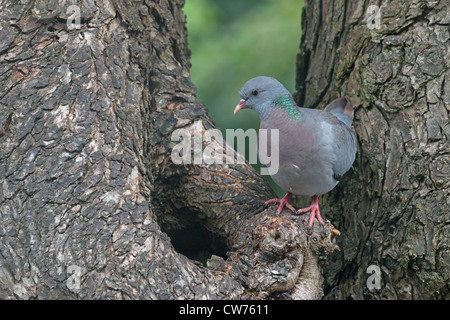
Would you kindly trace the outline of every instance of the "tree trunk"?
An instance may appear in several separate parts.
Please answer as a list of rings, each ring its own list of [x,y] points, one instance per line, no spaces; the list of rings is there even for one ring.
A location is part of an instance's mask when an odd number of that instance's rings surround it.
[[[450,6],[448,1],[407,1],[395,0],[374,2],[380,7],[369,7],[370,1],[306,1],[302,19],[303,34],[297,67],[297,100],[306,107],[322,106],[334,98],[347,95],[356,109],[354,125],[358,136],[358,154],[353,168],[335,190],[322,199],[322,210],[341,232],[338,242],[341,250],[330,257],[325,268],[325,297],[329,299],[450,299],[450,226],[449,203],[450,172],[449,123],[450,99]]]
[[[76,1],[36,0],[25,2],[2,1],[0,7],[0,299],[101,299],[250,298],[282,297],[319,298],[322,290],[318,261],[336,248],[331,224],[307,230],[305,217],[284,213],[277,217],[274,206],[265,209],[262,203],[274,194],[258,173],[247,164],[173,163],[171,153],[176,141],[172,135],[176,129],[184,128],[201,137],[214,125],[203,105],[196,99],[194,87],[189,78],[189,52],[187,48],[185,20],[181,0],[138,1],[114,0],[105,1],[91,0]],[[430,188],[429,195],[438,195]],[[226,157],[238,158],[227,152]]]

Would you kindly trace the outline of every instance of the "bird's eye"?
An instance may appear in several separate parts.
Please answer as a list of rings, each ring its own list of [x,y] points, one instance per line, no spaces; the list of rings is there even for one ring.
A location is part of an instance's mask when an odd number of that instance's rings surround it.
[[[257,96],[258,95],[258,91],[257,90],[253,90],[252,93],[253,96]]]

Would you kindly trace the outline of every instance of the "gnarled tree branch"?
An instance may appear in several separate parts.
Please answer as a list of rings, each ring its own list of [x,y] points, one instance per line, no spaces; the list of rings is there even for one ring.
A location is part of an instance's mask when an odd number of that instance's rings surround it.
[[[213,128],[213,123],[204,107],[195,97],[195,89],[189,78],[189,55],[182,1],[105,1],[87,0],[80,4],[80,25],[73,25],[67,4],[56,1],[3,2],[0,6],[0,82],[3,89],[0,93],[0,243],[0,298],[37,299],[87,299],[265,298],[280,292],[290,292],[293,297],[319,297],[320,289],[316,268],[318,259],[334,248],[330,226],[305,230],[304,218],[285,213],[277,216],[272,208],[264,209],[262,203],[272,192],[262,178],[247,164],[201,165],[176,165],[171,161],[172,133],[178,128],[192,128],[197,120],[202,120],[202,130]],[[206,261],[209,267],[193,260]],[[182,246],[184,240],[192,250]]]

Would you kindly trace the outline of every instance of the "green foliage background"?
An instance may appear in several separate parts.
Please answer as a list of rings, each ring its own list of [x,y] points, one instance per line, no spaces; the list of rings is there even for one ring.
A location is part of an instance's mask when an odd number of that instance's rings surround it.
[[[278,79],[289,90],[293,92],[295,85],[295,62],[299,47],[301,35],[301,11],[304,4],[304,0],[186,0],[184,11],[187,17],[188,39],[189,48],[192,52],[191,61],[191,78],[197,89],[197,96],[205,105],[215,121],[217,127],[221,129],[225,138],[225,129],[232,129],[241,128],[245,130],[259,127],[259,119],[256,113],[245,109],[234,116],[233,111],[240,99],[238,92],[246,81],[256,76],[262,75],[271,76]],[[268,179],[279,196],[284,193]]]

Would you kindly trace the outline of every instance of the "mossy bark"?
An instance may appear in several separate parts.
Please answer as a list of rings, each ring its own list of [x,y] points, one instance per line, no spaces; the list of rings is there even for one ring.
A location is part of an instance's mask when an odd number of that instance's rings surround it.
[[[201,134],[215,127],[205,108],[197,99],[189,75],[189,53],[182,1],[82,0],[70,9],[68,2],[54,0],[17,2],[3,1],[0,8],[0,299],[130,299],[255,298],[276,297],[280,291],[295,297],[317,298],[321,296],[321,278],[314,269],[319,259],[335,249],[330,226],[306,230],[305,218],[286,213],[276,216],[274,207],[264,208],[263,202],[274,195],[267,184],[248,164],[174,164],[171,158],[172,134],[179,127]],[[79,8],[79,21],[72,15]]]
[[[356,110],[354,124],[358,137],[358,153],[354,166],[335,190],[321,199],[321,208],[325,217],[331,220],[342,233],[338,241],[341,251],[333,254],[325,268],[325,297],[331,299],[363,298],[386,299],[441,299],[450,297],[450,195],[450,126],[449,122],[450,102],[450,17],[449,1],[378,1],[378,18],[369,9],[370,1],[306,1],[302,19],[303,35],[298,59],[296,99],[306,107],[321,107],[336,97],[348,96]],[[369,289],[367,281],[371,274],[366,271],[373,264],[381,269],[381,289]]]

